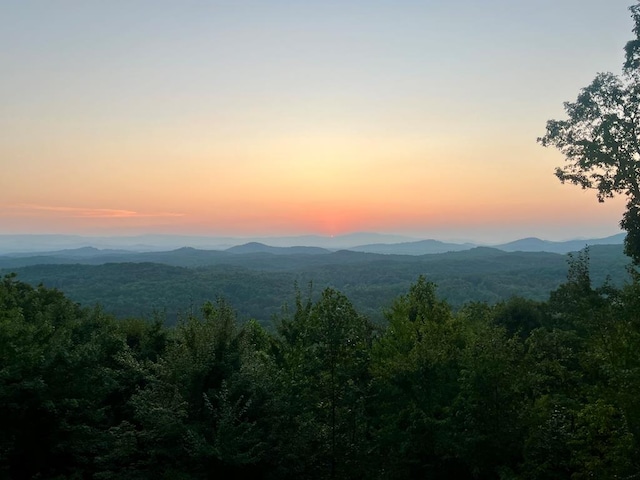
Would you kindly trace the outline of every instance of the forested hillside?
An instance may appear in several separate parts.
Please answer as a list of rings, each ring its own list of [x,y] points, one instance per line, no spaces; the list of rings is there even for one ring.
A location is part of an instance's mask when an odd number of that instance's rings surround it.
[[[32,286],[9,274],[0,284],[0,478],[196,479],[207,478],[322,479],[491,478],[634,478],[640,468],[640,322],[640,282],[616,288],[610,285],[593,288],[586,254],[572,259],[566,280],[541,302],[515,297],[499,303],[467,302],[454,311],[438,294],[435,285],[420,276],[389,304],[383,325],[374,325],[342,292],[328,287],[311,299],[304,291],[296,295],[290,308],[278,315],[274,331],[252,321],[239,321],[233,310],[243,307],[220,300],[194,305],[173,328],[152,317],[117,319],[100,308],[80,306],[56,289]],[[175,266],[141,265],[104,265],[105,269],[150,268],[157,274],[176,275]],[[194,272],[183,268],[184,283]]]
[[[221,252],[184,249],[142,255],[139,260],[153,260],[162,263],[136,262],[84,265],[76,263],[41,265],[3,269],[4,273],[17,272],[19,279],[35,286],[39,284],[60,289],[73,300],[85,305],[100,304],[108,312],[120,318],[161,314],[169,324],[175,324],[179,316],[209,300],[224,298],[234,306],[241,320],[256,319],[263,325],[270,326],[272,317],[280,312],[284,304],[293,304],[296,288],[306,291],[311,282],[316,297],[326,287],[336,288],[347,295],[356,308],[375,323],[383,322],[383,311],[421,275],[438,284],[438,294],[456,309],[470,301],[485,301],[491,303],[507,300],[514,295],[535,300],[546,300],[550,291],[558,287],[566,277],[568,256],[541,252],[506,252],[489,248],[476,248],[467,251],[417,256],[381,255],[343,251],[322,255],[280,254],[263,253],[257,254],[225,255]],[[609,278],[614,285],[620,286],[629,279],[626,268],[629,260],[622,252],[622,245],[602,245],[589,248],[594,285],[601,285]],[[45,261],[41,257],[13,259],[28,264]]]

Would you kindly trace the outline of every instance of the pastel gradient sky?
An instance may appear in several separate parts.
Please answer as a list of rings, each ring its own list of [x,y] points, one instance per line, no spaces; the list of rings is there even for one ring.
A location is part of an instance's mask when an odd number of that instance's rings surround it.
[[[76,233],[93,235],[155,233],[234,235],[344,234],[363,230],[449,240],[504,241],[530,235],[556,240],[617,234],[624,199],[598,204],[594,193],[559,183],[552,171],[564,161],[559,153],[536,144],[549,118],[563,118],[562,101],[573,100],[599,71],[621,72],[624,45],[631,37],[630,0],[292,1],[128,1],[4,0],[0,4],[0,233]]]

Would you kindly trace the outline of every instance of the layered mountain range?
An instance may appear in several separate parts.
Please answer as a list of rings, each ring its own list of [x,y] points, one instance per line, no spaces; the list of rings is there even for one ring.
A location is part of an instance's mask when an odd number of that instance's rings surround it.
[[[273,237],[247,240],[242,238],[159,235],[151,235],[124,237],[92,237],[57,235],[0,235],[0,257],[22,258],[27,257],[46,257],[40,260],[87,259],[101,257],[111,257],[111,261],[132,261],[131,257],[146,253],[152,258],[152,253],[166,253],[172,251],[176,255],[197,255],[196,250],[201,251],[200,255],[207,256],[222,254],[244,254],[267,253],[279,255],[301,254],[308,255],[324,254],[340,250],[349,250],[357,252],[400,255],[422,255],[469,250],[481,246],[487,246],[508,252],[546,252],[562,254],[583,249],[586,245],[620,245],[626,237],[624,233],[602,238],[561,241],[550,241],[532,237],[495,245],[484,245],[473,243],[457,243],[428,239],[416,240],[401,236],[359,233],[335,237],[308,236],[290,237]],[[367,244],[361,241],[372,239],[376,241]]]

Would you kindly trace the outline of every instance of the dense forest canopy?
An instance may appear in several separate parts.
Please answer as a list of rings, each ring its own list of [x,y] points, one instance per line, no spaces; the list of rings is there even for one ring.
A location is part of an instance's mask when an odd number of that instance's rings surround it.
[[[222,300],[203,304],[170,328],[157,319],[117,319],[97,307],[85,309],[57,290],[29,285],[8,274],[0,284],[0,476],[11,478],[206,478],[240,476],[251,478],[630,478],[640,467],[640,405],[637,400],[640,390],[640,284],[592,287],[586,253],[573,258],[567,280],[541,302],[516,297],[493,305],[471,302],[454,312],[437,294],[434,284],[421,277],[387,310],[385,326],[374,326],[341,292],[327,287],[315,300],[300,290],[292,307],[278,316],[276,330],[267,330],[254,321],[238,322],[232,306]]]

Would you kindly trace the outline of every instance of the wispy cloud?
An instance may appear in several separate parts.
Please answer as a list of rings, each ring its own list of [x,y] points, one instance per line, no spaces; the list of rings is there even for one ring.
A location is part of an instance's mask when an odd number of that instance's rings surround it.
[[[10,205],[0,206],[0,216],[36,216],[44,214],[56,215],[65,217],[80,218],[102,218],[106,219],[129,218],[156,218],[181,217],[185,214],[172,212],[141,212],[130,210],[102,208],[90,208],[28,204],[16,204]]]

